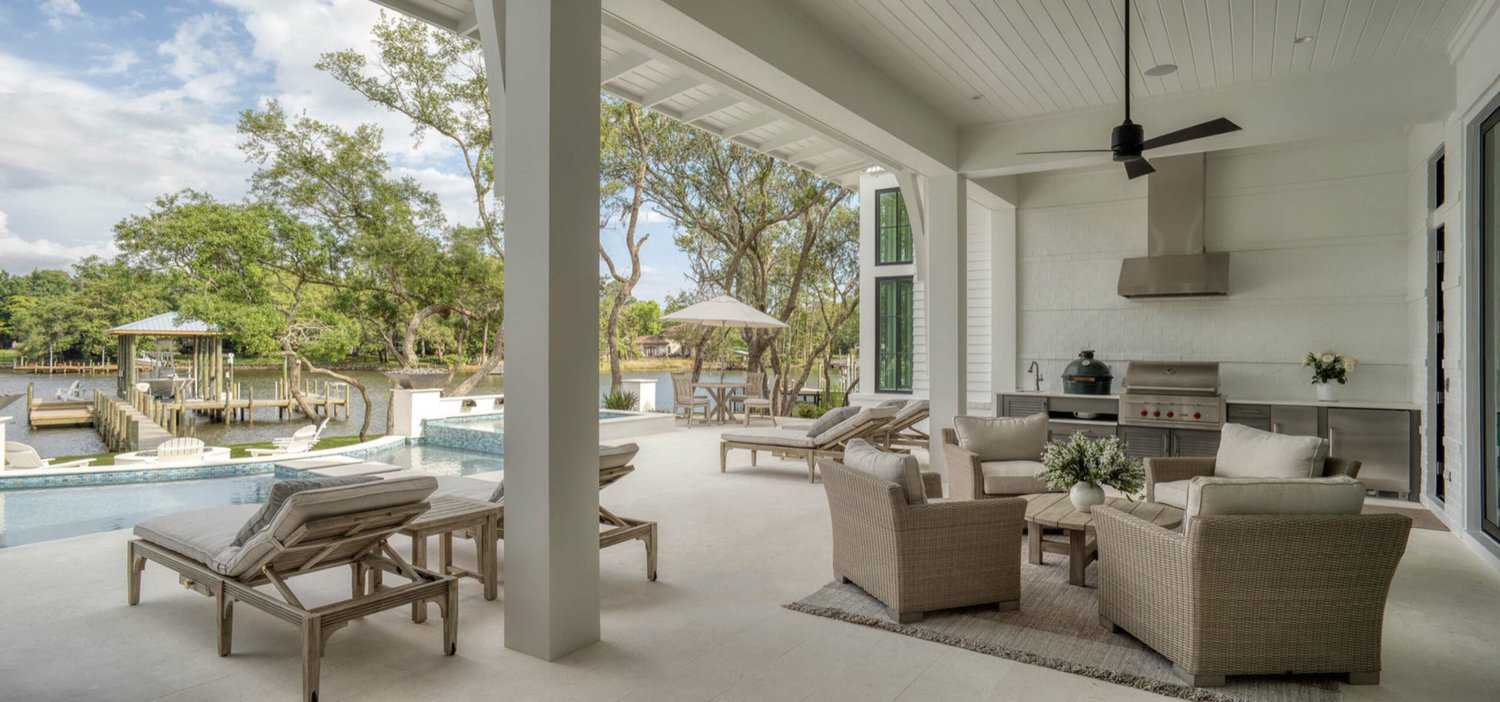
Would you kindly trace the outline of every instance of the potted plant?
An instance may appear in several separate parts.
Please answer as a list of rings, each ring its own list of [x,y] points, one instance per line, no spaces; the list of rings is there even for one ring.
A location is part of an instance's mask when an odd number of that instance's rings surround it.
[[[1104,503],[1105,497],[1102,486],[1110,486],[1127,495],[1134,495],[1143,488],[1145,474],[1140,461],[1126,456],[1124,443],[1117,437],[1092,438],[1082,433],[1076,433],[1065,443],[1050,443],[1045,447],[1042,459],[1044,470],[1038,477],[1053,490],[1066,490],[1075,509],[1087,513],[1093,506]]]
[[[1358,359],[1330,351],[1326,351],[1319,354],[1307,353],[1302,364],[1312,369],[1311,383],[1315,386],[1318,401],[1335,401],[1333,384],[1346,385],[1349,375],[1358,363]]]

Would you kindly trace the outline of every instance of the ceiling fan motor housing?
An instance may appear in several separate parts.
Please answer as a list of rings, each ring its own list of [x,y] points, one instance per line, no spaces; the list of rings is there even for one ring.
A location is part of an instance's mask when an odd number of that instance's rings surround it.
[[[1143,138],[1143,127],[1128,120],[1113,128],[1111,136],[1111,147],[1113,154],[1113,160],[1119,162],[1141,158]]]

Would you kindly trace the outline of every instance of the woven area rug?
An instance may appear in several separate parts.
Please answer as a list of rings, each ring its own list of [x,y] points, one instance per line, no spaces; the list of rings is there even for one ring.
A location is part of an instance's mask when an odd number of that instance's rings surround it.
[[[1127,635],[1110,633],[1098,624],[1096,592],[1096,563],[1087,569],[1088,589],[1067,584],[1067,563],[1064,557],[1048,554],[1046,566],[1035,566],[1022,559],[1022,604],[1018,611],[1002,612],[986,607],[929,613],[922,622],[903,625],[894,621],[882,604],[852,584],[831,583],[811,595],[785,607],[792,610],[876,628],[1002,658],[1082,675],[1171,697],[1208,702],[1333,702],[1341,698],[1336,678],[1325,676],[1231,676],[1224,688],[1192,688],[1171,675],[1171,662]]]

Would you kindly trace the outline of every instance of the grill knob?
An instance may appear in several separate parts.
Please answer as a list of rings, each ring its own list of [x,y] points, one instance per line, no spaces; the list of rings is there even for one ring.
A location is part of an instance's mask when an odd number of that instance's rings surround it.
[[[1196,420],[1201,419],[1201,413],[1195,412],[1192,416],[1192,418]]]
[[[1153,416],[1158,417],[1162,416],[1160,410],[1157,410],[1153,412]]]
[[[1141,410],[1140,411],[1140,415],[1143,417],[1148,416],[1148,410],[1144,409],[1143,409]]]
[[[1167,417],[1170,418],[1174,417],[1174,412],[1170,411],[1167,412]]]

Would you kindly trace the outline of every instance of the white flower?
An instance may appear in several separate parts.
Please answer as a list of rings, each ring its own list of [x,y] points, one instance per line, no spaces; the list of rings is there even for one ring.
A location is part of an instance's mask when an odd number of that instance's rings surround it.
[[[1330,352],[1324,352],[1320,357],[1320,361],[1324,363],[1332,363],[1336,357],[1334,353]]]
[[[1359,361],[1356,357],[1344,357],[1344,365],[1348,370],[1352,370],[1358,365]]]

